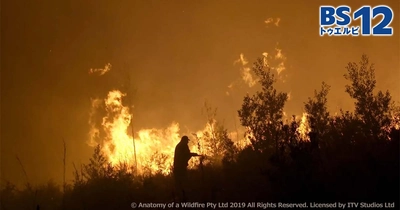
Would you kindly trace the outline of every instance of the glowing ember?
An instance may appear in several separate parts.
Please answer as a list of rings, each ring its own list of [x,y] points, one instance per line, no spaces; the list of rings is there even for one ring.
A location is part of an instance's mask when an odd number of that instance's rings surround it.
[[[89,70],[89,74],[91,74],[98,73],[100,77],[101,76],[105,74],[111,70],[112,65],[109,63],[107,63],[104,68],[100,68],[94,69],[93,68]]]

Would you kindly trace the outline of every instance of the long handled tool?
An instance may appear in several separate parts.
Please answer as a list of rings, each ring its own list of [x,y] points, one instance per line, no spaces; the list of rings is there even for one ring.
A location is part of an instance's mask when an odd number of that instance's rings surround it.
[[[131,129],[134,153],[134,162],[135,172],[133,173],[137,174],[138,170],[137,164],[137,160],[136,147],[134,135],[133,118],[133,106],[134,108],[132,101],[131,96],[129,96],[129,95],[132,92],[128,93],[128,101],[131,109]],[[127,93],[129,89],[131,84],[131,80],[130,75],[128,72],[125,72],[127,77]]]

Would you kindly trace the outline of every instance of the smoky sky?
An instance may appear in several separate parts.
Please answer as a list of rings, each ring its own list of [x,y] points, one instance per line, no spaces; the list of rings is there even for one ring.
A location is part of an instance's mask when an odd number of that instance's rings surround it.
[[[351,61],[358,61],[365,52],[375,64],[378,89],[391,91],[394,100],[399,101],[399,43],[400,38],[399,15],[399,0],[373,1],[311,1],[222,0],[214,1],[104,1],[14,1],[2,1],[1,27],[1,179],[19,183],[27,181],[16,157],[20,159],[27,173],[30,182],[36,183],[50,180],[61,181],[63,170],[63,138],[67,146],[67,178],[71,180],[73,171],[72,162],[78,165],[87,161],[94,149],[87,145],[89,127],[88,122],[91,98],[104,98],[110,90],[117,89],[129,92],[134,104],[134,128],[166,128],[173,122],[179,122],[182,135],[189,130],[200,130],[207,121],[201,112],[205,100],[218,109],[218,119],[223,120],[227,128],[232,129],[237,119],[237,111],[245,94],[256,90],[257,86],[249,88],[241,78],[241,64],[233,64],[243,54],[250,66],[263,52],[276,53],[275,47],[281,49],[286,58],[284,71],[280,74],[284,80],[279,80],[277,86],[281,91],[290,92],[291,97],[284,110],[289,114],[302,114],[303,103],[323,81],[332,86],[328,97],[330,111],[335,112],[340,107],[351,111],[353,102],[344,91],[345,81],[343,77],[346,64]],[[394,37],[320,37],[318,33],[318,9],[321,4],[328,5],[347,4],[354,9],[366,4],[373,5],[386,4],[394,10]],[[111,71],[101,76],[88,75],[90,68],[102,68],[108,63],[112,64]],[[280,19],[278,26],[265,23],[269,18]],[[127,74],[132,79],[128,85]]]

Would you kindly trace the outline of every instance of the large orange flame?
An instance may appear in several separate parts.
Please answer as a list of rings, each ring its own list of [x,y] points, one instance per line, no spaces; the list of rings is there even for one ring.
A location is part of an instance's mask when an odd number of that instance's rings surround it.
[[[114,90],[109,92],[106,100],[92,99],[92,108],[89,121],[91,129],[89,133],[90,137],[88,144],[91,146],[101,145],[102,151],[112,165],[125,164],[132,166],[137,166],[138,173],[159,173],[166,174],[170,173],[173,162],[173,158],[175,146],[180,141],[179,124],[174,122],[167,129],[143,129],[135,132],[135,137],[133,142],[132,135],[128,133],[132,119],[131,111],[128,106],[123,105],[122,98],[127,95],[118,90]],[[203,138],[206,134],[213,133],[216,120],[207,123],[204,129],[193,133],[196,134],[194,139],[189,146],[192,152],[200,153],[206,156],[209,151]],[[97,112],[100,108],[104,108],[105,112],[105,116],[101,120],[101,124],[96,124],[95,118],[98,114]],[[190,167],[194,167],[197,161],[190,161]],[[241,140],[240,143],[243,144],[247,140]],[[136,153],[136,163],[135,160],[135,151]]]

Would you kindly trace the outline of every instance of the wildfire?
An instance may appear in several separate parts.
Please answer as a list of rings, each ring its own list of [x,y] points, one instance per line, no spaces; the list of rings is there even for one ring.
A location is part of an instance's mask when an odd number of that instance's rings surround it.
[[[175,147],[180,141],[179,127],[179,123],[173,123],[165,129],[143,129],[136,132],[133,140],[130,128],[132,117],[129,107],[124,105],[122,101],[125,94],[118,90],[109,91],[107,98],[103,100],[97,99],[92,100],[92,108],[89,121],[91,128],[89,134],[90,136],[88,144],[93,147],[100,144],[103,153],[111,164],[115,166],[119,164],[126,164],[129,166],[137,166],[137,171],[142,174],[145,173],[154,173],[158,172],[164,174],[170,173],[173,162],[174,151]],[[191,151],[199,153],[207,156],[210,151],[204,140],[206,136],[210,137],[214,131],[216,122],[215,120],[206,124],[203,130],[195,132],[189,145]],[[105,116],[96,120],[96,116],[101,115],[100,110],[105,109]],[[197,161],[190,161],[188,166],[192,168],[196,166]],[[247,140],[240,140],[241,145]]]
[[[298,134],[299,132],[300,138],[301,140],[306,141],[310,141],[308,134],[311,131],[309,123],[307,118],[308,116],[308,114],[307,113],[303,113],[300,123],[299,127],[297,129]]]
[[[101,76],[110,71],[112,66],[110,63],[107,63],[104,68],[99,68],[93,69],[92,67],[89,71],[89,75],[90,74],[98,73],[99,75],[100,76]]]
[[[235,61],[234,60],[234,64],[240,63],[242,66],[241,71],[241,75],[243,80],[249,87],[253,87],[257,82],[256,79],[254,79],[251,73],[251,69],[248,65],[248,60],[245,58],[243,53],[241,53],[239,59]]]
[[[165,174],[169,172],[173,159],[174,147],[179,141],[179,124],[173,122],[167,129],[147,129],[139,130],[135,136],[135,141],[129,133],[132,118],[129,107],[123,105],[122,98],[127,95],[118,90],[114,90],[109,92],[106,100],[92,100],[92,109],[89,122],[91,125],[89,146],[94,146],[100,143],[102,151],[112,165],[117,165],[122,163],[131,166],[137,165],[137,169],[139,173],[150,172],[160,172]],[[101,120],[101,125],[95,123],[94,117],[99,109],[103,107],[106,112],[105,116]],[[136,154],[136,163],[135,160],[135,152]]]

